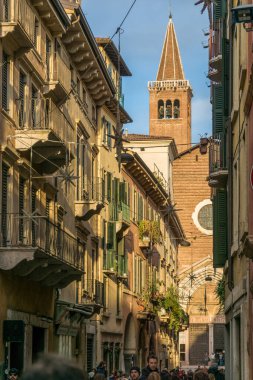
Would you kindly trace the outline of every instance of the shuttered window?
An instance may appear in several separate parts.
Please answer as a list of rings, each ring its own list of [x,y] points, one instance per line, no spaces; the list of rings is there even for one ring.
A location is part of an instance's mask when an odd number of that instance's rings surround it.
[[[112,193],[111,195],[112,191],[112,174],[108,172],[107,175],[107,200],[110,201],[111,201]]]
[[[4,21],[7,21],[5,22],[9,21],[9,9],[10,11],[9,6],[9,0],[4,0],[3,4],[4,8]]]
[[[24,73],[20,72],[19,85],[19,127],[22,128],[24,127],[24,109],[25,91],[25,84],[26,80],[25,75]]]
[[[216,0],[216,3],[214,5],[214,21],[219,21],[217,20],[221,19],[222,15],[223,3],[222,5],[223,1],[224,0]]]
[[[33,186],[32,189],[32,195],[31,193],[32,199],[32,213],[34,213],[36,209],[36,190]],[[36,242],[36,225],[35,221],[32,220],[32,246],[35,246]]]
[[[141,194],[138,194],[138,221],[144,220],[143,219],[143,198]]]
[[[222,85],[218,84],[220,85],[214,85],[213,88],[213,133],[215,134],[223,132],[224,129],[223,124],[223,118],[224,100],[224,96],[223,89]]]
[[[34,45],[37,50],[38,47],[38,42],[39,22],[37,18],[35,16],[34,29],[34,34],[33,39]]]
[[[92,371],[93,367],[93,359],[94,343],[94,339],[93,335],[87,335],[87,346],[86,355],[87,367],[87,371],[88,373]]]
[[[3,55],[2,74],[2,108],[6,111],[8,111],[8,71],[9,67],[8,60],[8,55],[4,52],[3,51]]]
[[[2,245],[5,246],[7,245],[7,207],[8,187],[8,171],[9,169],[7,165],[3,164],[2,167],[2,202],[1,219],[2,239]]]
[[[33,86],[32,87],[32,93],[31,106],[32,124],[33,129],[35,129],[37,124],[37,109],[38,93],[37,89]]]
[[[46,64],[47,76],[47,80],[50,80],[50,63],[51,47],[51,42],[47,35],[46,38]]]
[[[230,62],[230,49],[229,40],[223,37],[222,42],[222,70],[222,81],[223,87],[224,107],[224,116],[227,117],[229,116],[229,102],[230,98],[229,89],[229,82]]]
[[[116,236],[116,224],[114,223],[108,222],[107,227],[107,245],[106,245],[108,250],[115,250]]]
[[[23,177],[20,177],[19,182],[19,216],[21,216],[21,218],[24,214],[24,197],[25,185],[25,181]],[[24,219],[20,218],[19,223],[19,241],[22,242],[23,242],[24,234]]]
[[[227,194],[226,190],[216,190],[216,194],[213,199],[213,262],[214,268],[219,268],[224,266],[227,258],[227,253],[228,249],[227,242]]]

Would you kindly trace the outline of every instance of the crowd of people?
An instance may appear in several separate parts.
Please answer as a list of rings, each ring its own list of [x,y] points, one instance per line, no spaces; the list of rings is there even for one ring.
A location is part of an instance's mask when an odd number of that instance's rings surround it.
[[[202,367],[200,366],[194,371],[190,369],[186,371],[178,367],[172,370],[165,368],[161,371],[158,370],[158,358],[154,355],[150,355],[148,358],[147,366],[141,370],[138,366],[133,366],[130,370],[129,375],[115,370],[109,377],[106,369],[106,363],[102,361],[89,375],[90,379],[95,380],[101,380],[105,379],[114,380],[174,380],[178,379],[187,380],[225,380],[224,369],[218,369],[218,365],[214,362],[208,367],[204,366]]]
[[[224,369],[218,369],[218,363],[213,363],[208,367],[202,367],[200,366],[194,371],[190,369],[186,371],[178,367],[172,370],[165,368],[159,372],[158,365],[158,358],[154,355],[149,355],[147,362],[147,366],[141,370],[138,366],[132,366],[130,370],[129,374],[123,373],[116,370],[109,376],[108,376],[105,362],[100,362],[98,366],[89,373],[89,379],[94,380],[174,380],[225,380]],[[73,363],[65,359],[52,355],[48,355],[43,357],[21,376],[21,380],[85,380],[82,370]],[[19,380],[19,374],[17,369],[11,368],[8,374],[8,380]]]

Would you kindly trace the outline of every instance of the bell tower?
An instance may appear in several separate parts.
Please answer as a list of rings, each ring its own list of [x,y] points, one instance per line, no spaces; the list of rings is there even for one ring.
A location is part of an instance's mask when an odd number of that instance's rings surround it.
[[[191,141],[191,106],[192,90],[189,81],[185,79],[183,68],[172,16],[170,15],[158,71],[156,81],[152,81],[148,83],[148,87],[150,95],[150,105],[149,128],[150,135],[155,136],[174,137],[179,152],[183,151],[190,147]]]

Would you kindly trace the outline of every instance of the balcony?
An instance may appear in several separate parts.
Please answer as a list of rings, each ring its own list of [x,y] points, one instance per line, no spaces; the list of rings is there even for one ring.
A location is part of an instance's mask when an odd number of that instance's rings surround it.
[[[218,188],[222,188],[226,185],[228,173],[228,170],[226,166],[226,142],[224,133],[219,133],[215,135],[210,139],[209,158],[209,174],[208,183],[210,187]]]
[[[41,285],[59,288],[63,288],[73,281],[79,281],[84,270],[84,247],[78,240],[44,217],[37,215],[30,216],[24,212],[21,214],[0,214],[1,227],[0,240],[0,269],[8,272],[12,272],[27,279],[40,282]]]
[[[33,48],[33,44],[35,20],[35,15],[30,5],[26,0],[0,0],[0,36],[4,41],[6,47],[13,52],[26,52]]]
[[[87,279],[85,283],[85,287],[82,292],[82,299],[81,303],[86,305],[93,306],[98,314],[100,310],[104,305],[104,284],[101,282],[95,279]]]
[[[57,104],[63,104],[67,99],[71,89],[71,73],[70,69],[66,64],[60,54],[56,53],[53,58],[51,66],[50,58],[47,65],[47,78],[46,83],[44,87],[44,95],[51,98]]]
[[[41,170],[45,173],[52,173],[56,171],[58,167],[66,164],[66,153],[69,153],[69,157],[72,159],[75,154],[74,146],[75,136],[74,128],[60,109],[49,99],[42,99],[40,100],[32,101],[31,110],[32,110],[30,115],[26,115],[24,108],[20,104],[19,111],[19,126],[15,133],[15,143],[16,149],[20,151],[29,158],[29,153],[32,146],[33,150],[33,162],[36,169],[40,172]]]
[[[79,189],[79,182],[78,185],[77,195],[78,199],[75,203],[75,215],[77,220],[88,221],[94,214],[98,215],[105,205],[104,184],[103,180],[99,176],[94,178],[87,179],[85,183],[83,188]]]
[[[222,65],[222,37],[223,33],[222,26],[222,22],[220,19],[218,22],[214,22],[213,26],[210,30],[209,43],[209,63],[208,78],[216,83],[221,81]]]

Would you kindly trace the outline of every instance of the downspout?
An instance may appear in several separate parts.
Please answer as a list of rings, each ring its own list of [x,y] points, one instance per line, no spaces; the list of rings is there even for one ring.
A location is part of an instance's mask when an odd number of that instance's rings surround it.
[[[227,203],[227,209],[228,231],[227,237],[228,239],[228,287],[231,292],[234,286],[233,279],[234,279],[233,272],[233,260],[231,255],[232,241],[232,231],[233,227],[232,223],[233,211],[232,213],[233,207],[233,156],[232,137],[231,118],[232,100],[233,78],[232,71],[233,73],[233,57],[232,25],[232,20],[229,16],[229,43],[230,47],[229,52],[229,56],[230,67],[229,74],[229,92],[230,96],[229,103],[229,117],[227,121],[227,133],[228,139],[227,144],[227,148],[228,156],[227,154],[228,164],[228,181],[227,188],[228,192]],[[229,7],[228,11],[230,12],[232,5],[232,0],[229,0]]]

